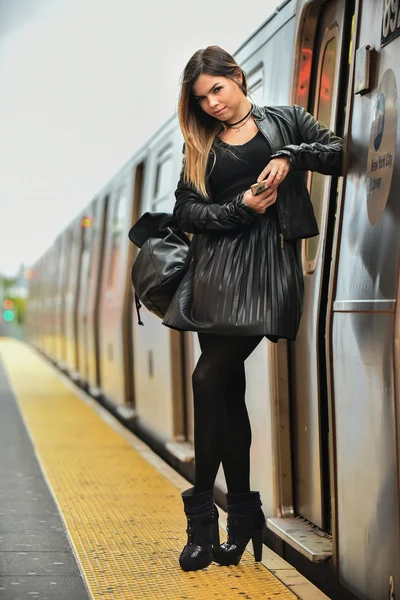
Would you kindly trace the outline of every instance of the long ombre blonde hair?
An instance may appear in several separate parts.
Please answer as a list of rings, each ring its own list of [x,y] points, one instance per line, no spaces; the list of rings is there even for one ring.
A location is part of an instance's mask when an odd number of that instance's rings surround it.
[[[203,73],[214,76],[223,76],[229,78],[237,83],[233,75],[239,69],[243,76],[243,80],[240,86],[243,92],[247,97],[248,91],[245,73],[230,54],[218,46],[210,46],[206,48],[198,50],[189,60],[183,72],[180,94],[178,104],[178,117],[182,133],[185,141],[184,180],[195,187],[204,197],[208,199],[206,187],[206,171],[208,159],[215,137],[218,133],[227,130],[226,125],[203,111],[193,95],[192,87],[199,76]]]

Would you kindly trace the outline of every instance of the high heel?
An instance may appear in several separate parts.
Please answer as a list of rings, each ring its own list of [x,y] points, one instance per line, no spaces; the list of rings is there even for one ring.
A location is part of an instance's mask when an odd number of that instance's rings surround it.
[[[260,529],[254,530],[252,537],[253,552],[254,554],[255,562],[260,562],[262,559],[262,554],[263,542],[262,540],[263,528],[258,528]]]
[[[184,505],[184,509],[187,519],[187,527],[186,531],[188,535],[187,542],[180,555],[179,562],[183,571],[193,571],[203,569],[209,566],[213,559],[213,551],[219,550],[220,546],[219,529],[218,520],[219,516],[217,508],[213,501],[213,490],[209,490],[201,493],[195,493],[194,488],[190,488],[181,494]]]
[[[262,559],[262,536],[265,523],[265,518],[261,506],[261,501],[259,492],[249,492],[240,494],[227,494],[228,523],[227,527],[228,535],[228,540],[220,546],[219,551],[213,553],[213,560],[223,566],[234,565],[238,565],[245,549],[251,538],[252,541],[255,561],[259,563]]]

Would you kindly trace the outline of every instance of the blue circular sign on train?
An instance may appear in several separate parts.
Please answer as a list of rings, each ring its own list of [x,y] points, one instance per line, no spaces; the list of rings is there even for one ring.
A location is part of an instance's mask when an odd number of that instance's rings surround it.
[[[372,226],[376,226],[380,221],[386,206],[391,186],[396,148],[397,124],[398,111],[397,102],[397,88],[395,75],[393,69],[387,69],[384,73],[377,91],[370,132],[370,137],[366,175],[367,207],[368,218]]]

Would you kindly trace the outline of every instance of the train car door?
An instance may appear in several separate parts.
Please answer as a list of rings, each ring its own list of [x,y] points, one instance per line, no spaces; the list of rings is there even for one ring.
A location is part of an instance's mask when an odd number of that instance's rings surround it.
[[[339,580],[360,598],[367,600],[382,600],[399,598],[400,580],[400,539],[398,462],[399,458],[398,417],[395,404],[398,393],[395,368],[398,364],[396,318],[399,267],[400,263],[400,205],[399,201],[400,173],[400,132],[398,122],[400,67],[400,6],[398,2],[357,1],[355,74],[352,105],[346,120],[349,140],[348,165],[338,208],[339,231],[335,241],[334,260],[327,339],[331,361],[329,382],[332,390],[332,421],[334,432],[335,485],[336,489],[333,524],[336,535],[336,561]]]
[[[68,238],[67,240],[68,231],[64,231],[60,236],[58,242],[60,251],[59,256],[57,283],[57,289],[55,299],[56,322],[55,325],[56,359],[59,366],[63,369],[65,361],[65,338],[64,334],[65,328],[65,303],[64,288],[67,275],[67,258]]]
[[[123,313],[124,293],[127,277],[127,256],[129,240],[127,235],[130,218],[129,210],[131,205],[132,187],[131,172],[128,170],[115,181],[113,192],[110,196],[105,236],[105,240],[102,287],[100,301],[99,330],[100,352],[100,371],[101,389],[106,398],[119,407],[126,405],[124,381]]]
[[[78,356],[79,372],[82,382],[88,382],[88,350],[89,342],[88,319],[88,305],[91,280],[91,263],[93,240],[93,230],[92,226],[95,218],[96,203],[93,201],[89,206],[87,212],[82,216],[81,221],[82,234],[81,255],[80,288],[80,292],[78,304],[77,326],[78,330]]]
[[[327,302],[338,180],[316,173],[308,173],[308,184],[315,214],[319,224],[320,235],[303,242],[302,256],[305,285],[304,311],[297,339],[289,348],[292,409],[292,433],[294,512],[324,530],[330,530],[329,454],[328,449],[328,407],[326,386],[325,338]],[[334,0],[324,4],[318,17],[313,19],[311,10],[306,18],[301,44],[301,55],[296,84],[295,103],[303,105],[325,126],[340,134],[343,121],[343,100],[347,87],[347,71],[351,18],[349,3]],[[314,26],[314,44],[310,44],[310,36],[306,29]]]
[[[86,325],[87,331],[86,364],[86,382],[91,393],[96,396],[99,394],[100,386],[100,373],[99,356],[100,352],[99,329],[99,320],[104,257],[105,237],[108,209],[109,199],[108,194],[97,198],[94,202],[91,216],[93,220],[91,228],[91,234],[92,240],[91,247],[89,277],[88,285],[87,314],[87,321]]]
[[[80,217],[77,217],[70,226],[70,236],[71,245],[68,251],[69,255],[68,262],[69,266],[67,276],[65,295],[65,334],[66,356],[65,367],[68,371],[73,379],[78,379],[79,366],[78,363],[78,353],[77,342],[78,338],[77,319],[77,311],[79,294],[80,276],[80,264],[82,236],[81,232]]]
[[[183,375],[182,334],[163,326],[159,318],[142,307],[141,313],[144,327],[138,326],[137,315],[133,319],[133,339],[135,402],[135,410],[138,424],[164,443],[172,454],[182,460],[187,460],[184,441],[186,437],[184,418],[184,392]],[[179,174],[181,158],[177,150],[182,147],[182,142],[176,139],[176,122],[171,120],[165,128],[153,141],[148,151],[141,200],[140,212],[172,212],[175,200],[174,191]]]

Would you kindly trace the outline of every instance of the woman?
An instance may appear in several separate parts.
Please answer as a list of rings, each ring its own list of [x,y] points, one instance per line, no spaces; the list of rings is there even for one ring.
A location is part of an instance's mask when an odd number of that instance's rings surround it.
[[[202,353],[193,374],[195,454],[195,486],[181,493],[188,522],[188,540],[180,556],[180,566],[186,571],[204,568],[214,560],[222,565],[238,564],[247,543],[252,537],[256,560],[261,560],[263,527],[265,522],[259,492],[250,491],[250,460],[251,428],[245,402],[245,377],[244,362],[265,336],[274,343],[280,338],[295,340],[303,307],[303,279],[300,248],[301,238],[317,235],[318,230],[305,182],[304,171],[310,170],[332,175],[340,175],[342,158],[342,140],[323,127],[301,107],[258,107],[249,101],[245,74],[229,54],[216,45],[195,52],[185,67],[179,101],[178,116],[185,143],[184,163],[175,194],[176,198],[174,213],[181,228],[194,234],[192,262],[162,322],[173,329],[197,331]],[[228,540],[219,547],[218,512],[213,502],[213,485],[221,461],[227,482]],[[266,190],[254,197],[249,186],[266,178]]]

